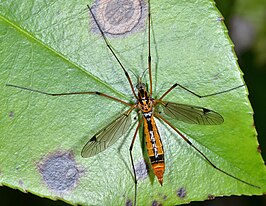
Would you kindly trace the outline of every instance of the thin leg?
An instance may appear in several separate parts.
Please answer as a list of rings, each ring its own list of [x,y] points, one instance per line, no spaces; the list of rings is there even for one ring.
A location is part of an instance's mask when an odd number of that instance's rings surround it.
[[[141,118],[136,128],[131,144],[129,149],[130,153],[131,162],[133,170],[134,177],[135,191],[134,202],[134,206],[136,206],[137,194],[137,182],[136,173],[135,169],[134,164],[132,153],[133,146],[138,132],[140,126],[143,120],[141,119],[143,118]]]
[[[196,96],[200,98],[202,98],[216,95],[231,91],[241,87],[245,86],[245,84],[229,89],[223,91],[210,94],[204,95],[200,95],[192,91],[181,85],[177,83],[176,83],[166,91],[158,100],[160,101],[169,93],[176,87],[178,86],[183,89]]]
[[[247,182],[239,178],[234,176],[223,170],[214,165],[198,148],[191,143],[193,142],[191,142],[178,130],[168,121],[163,117],[160,115],[156,113],[155,116],[160,119],[162,120],[168,125],[183,138],[186,142],[198,152],[212,167],[217,170],[232,178],[237,180],[243,183],[256,188],[260,188],[260,187]]]
[[[96,92],[78,92],[62,93],[51,93],[45,92],[35,89],[28,88],[15,85],[10,84],[6,84],[6,86],[8,86],[21,89],[24,90],[30,91],[34,92],[51,96],[60,96],[73,95],[86,94],[97,95],[105,97],[121,103],[131,107],[133,105],[124,101],[108,95],[106,94],[95,91]]]
[[[151,20],[150,5],[150,0],[148,2],[148,65],[149,75],[150,87],[149,92],[151,97],[152,95],[152,78],[151,63],[151,46],[150,39],[151,33],[150,35]]]
[[[126,78],[127,78],[131,88],[132,92],[136,99],[137,97],[137,96],[134,90],[134,88],[132,82],[128,73],[116,54],[107,40],[107,39],[98,22],[96,19],[96,18],[89,5],[87,5],[88,8],[100,32],[102,37],[103,37],[104,41],[106,45],[113,55],[118,63],[119,63],[120,66],[123,70],[125,74]]]
[[[153,93],[156,93],[157,83],[157,77],[159,61],[158,50],[156,41],[154,27],[153,28],[152,14],[150,17],[151,27],[151,29],[153,40],[155,52],[156,59],[155,62],[155,66],[153,72],[154,70],[153,74],[154,74],[153,76],[155,81],[153,81],[153,86],[154,90]]]

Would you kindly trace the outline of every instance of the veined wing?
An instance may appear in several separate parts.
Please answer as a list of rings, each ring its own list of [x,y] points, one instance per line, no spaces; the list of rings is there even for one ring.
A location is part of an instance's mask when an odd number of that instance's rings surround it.
[[[160,104],[163,106],[164,114],[175,119],[181,121],[192,124],[207,125],[215,125],[222,124],[224,121],[223,117],[219,114],[218,113],[203,107],[193,106],[191,105],[181,104],[170,102],[163,102]]]
[[[132,109],[131,109],[120,116],[109,124],[94,135],[86,144],[83,148],[81,152],[81,156],[84,157],[90,157],[95,155],[101,152],[109,147],[115,143],[129,128],[131,124],[131,120],[130,115]]]

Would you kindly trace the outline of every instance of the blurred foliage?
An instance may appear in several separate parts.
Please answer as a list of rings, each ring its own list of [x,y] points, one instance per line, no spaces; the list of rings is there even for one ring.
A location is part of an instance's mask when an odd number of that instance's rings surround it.
[[[266,15],[266,0],[252,0],[254,1],[246,0],[217,0],[216,2],[217,6],[225,18],[225,22],[229,27],[229,34],[233,32],[237,32],[238,36],[232,36],[233,40],[235,44],[237,53],[240,59],[242,53],[251,51],[254,53],[253,58],[255,63],[254,65],[257,69],[261,69],[265,70],[266,62]],[[245,47],[241,46],[244,44],[247,44],[247,42],[240,42],[242,36],[249,36],[249,44]],[[246,27],[250,30],[248,30],[242,27]]]
[[[266,115],[265,107],[266,97],[265,93],[266,87],[266,30],[266,0],[256,0],[252,1],[244,0],[217,0],[216,5],[225,18],[225,22],[229,30],[229,33],[235,45],[235,49],[239,60],[240,67],[244,74],[245,81],[248,86],[250,94],[249,97],[254,110],[254,118],[255,124],[258,134],[258,138],[261,148],[264,161],[266,158],[266,128],[264,123]]]
[[[246,0],[237,0],[235,8],[234,15],[239,16],[244,19],[244,21],[250,23],[255,33],[255,36],[253,44],[250,49],[253,50],[254,54],[254,58],[256,65],[260,68],[265,70],[266,62],[266,25],[266,4],[265,0],[256,0],[252,1]]]
[[[239,61],[240,67],[244,73],[244,78],[248,86],[250,94],[249,97],[254,110],[254,116],[255,124],[258,134],[258,140],[261,146],[262,154],[265,161],[266,157],[266,129],[264,119],[266,116],[265,104],[266,98],[265,92],[266,88],[266,26],[266,0],[216,0],[217,7],[225,18],[225,23],[229,31],[229,34],[232,38]],[[69,205],[59,201],[55,202],[51,200],[41,198],[33,195],[25,194],[16,190],[4,187],[0,189],[1,203],[8,206],[20,204],[35,205]],[[195,202],[187,205],[194,206],[232,205],[251,206],[261,206],[266,205],[266,199],[264,195],[260,197],[232,197],[218,198],[214,200],[202,202]]]

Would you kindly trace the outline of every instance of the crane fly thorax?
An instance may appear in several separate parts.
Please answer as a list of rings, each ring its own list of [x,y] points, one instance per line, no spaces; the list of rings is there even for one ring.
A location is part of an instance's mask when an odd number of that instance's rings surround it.
[[[148,92],[146,90],[145,86],[142,85],[136,88],[138,88],[138,100],[137,104],[139,109],[144,113],[151,112],[153,111],[153,100],[150,96]]]
[[[138,108],[144,113],[152,112],[153,110],[153,104],[152,100],[148,98],[149,99],[144,98],[146,99],[139,99],[138,102]]]

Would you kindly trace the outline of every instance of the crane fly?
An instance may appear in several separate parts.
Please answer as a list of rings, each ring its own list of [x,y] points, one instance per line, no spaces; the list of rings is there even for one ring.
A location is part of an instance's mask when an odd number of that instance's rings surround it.
[[[173,84],[169,89],[165,91],[161,97],[157,99],[153,98],[153,89],[151,59],[151,24],[150,1],[148,1],[148,21],[147,19],[148,32],[147,36],[148,40],[148,65],[149,87],[143,82],[142,78],[139,78],[135,89],[132,82],[132,81],[125,67],[119,59],[115,51],[111,46],[104,32],[101,28],[90,6],[87,5],[89,11],[92,18],[99,30],[102,38],[105,44],[118,64],[119,64],[125,75],[129,84],[131,91],[136,100],[136,103],[130,103],[107,94],[96,91],[61,93],[50,93],[35,89],[9,84],[5,84],[8,86],[52,96],[61,96],[87,94],[96,95],[116,101],[127,106],[128,109],[106,126],[100,130],[92,137],[89,140],[83,148],[80,155],[85,158],[94,156],[105,150],[112,145],[122,136],[128,131],[131,125],[131,114],[133,110],[141,114],[141,116],[135,130],[129,149],[135,185],[135,189],[134,204],[136,204],[137,192],[137,181],[132,152],[134,143],[140,127],[143,125],[146,147],[154,175],[156,176],[160,185],[163,185],[163,180],[165,168],[164,151],[163,146],[158,128],[156,125],[155,118],[159,119],[175,131],[185,142],[199,153],[213,168],[230,177],[236,180],[253,187],[260,188],[225,171],[218,167],[176,128],[167,120],[167,117],[187,123],[191,124],[206,125],[218,125],[224,122],[223,118],[219,113],[203,107],[181,104],[163,100],[174,88],[178,87],[200,98],[212,96],[230,91],[245,85],[242,85],[223,91],[205,95],[200,95],[177,83]],[[163,108],[163,114],[157,111],[157,107],[160,106]]]

